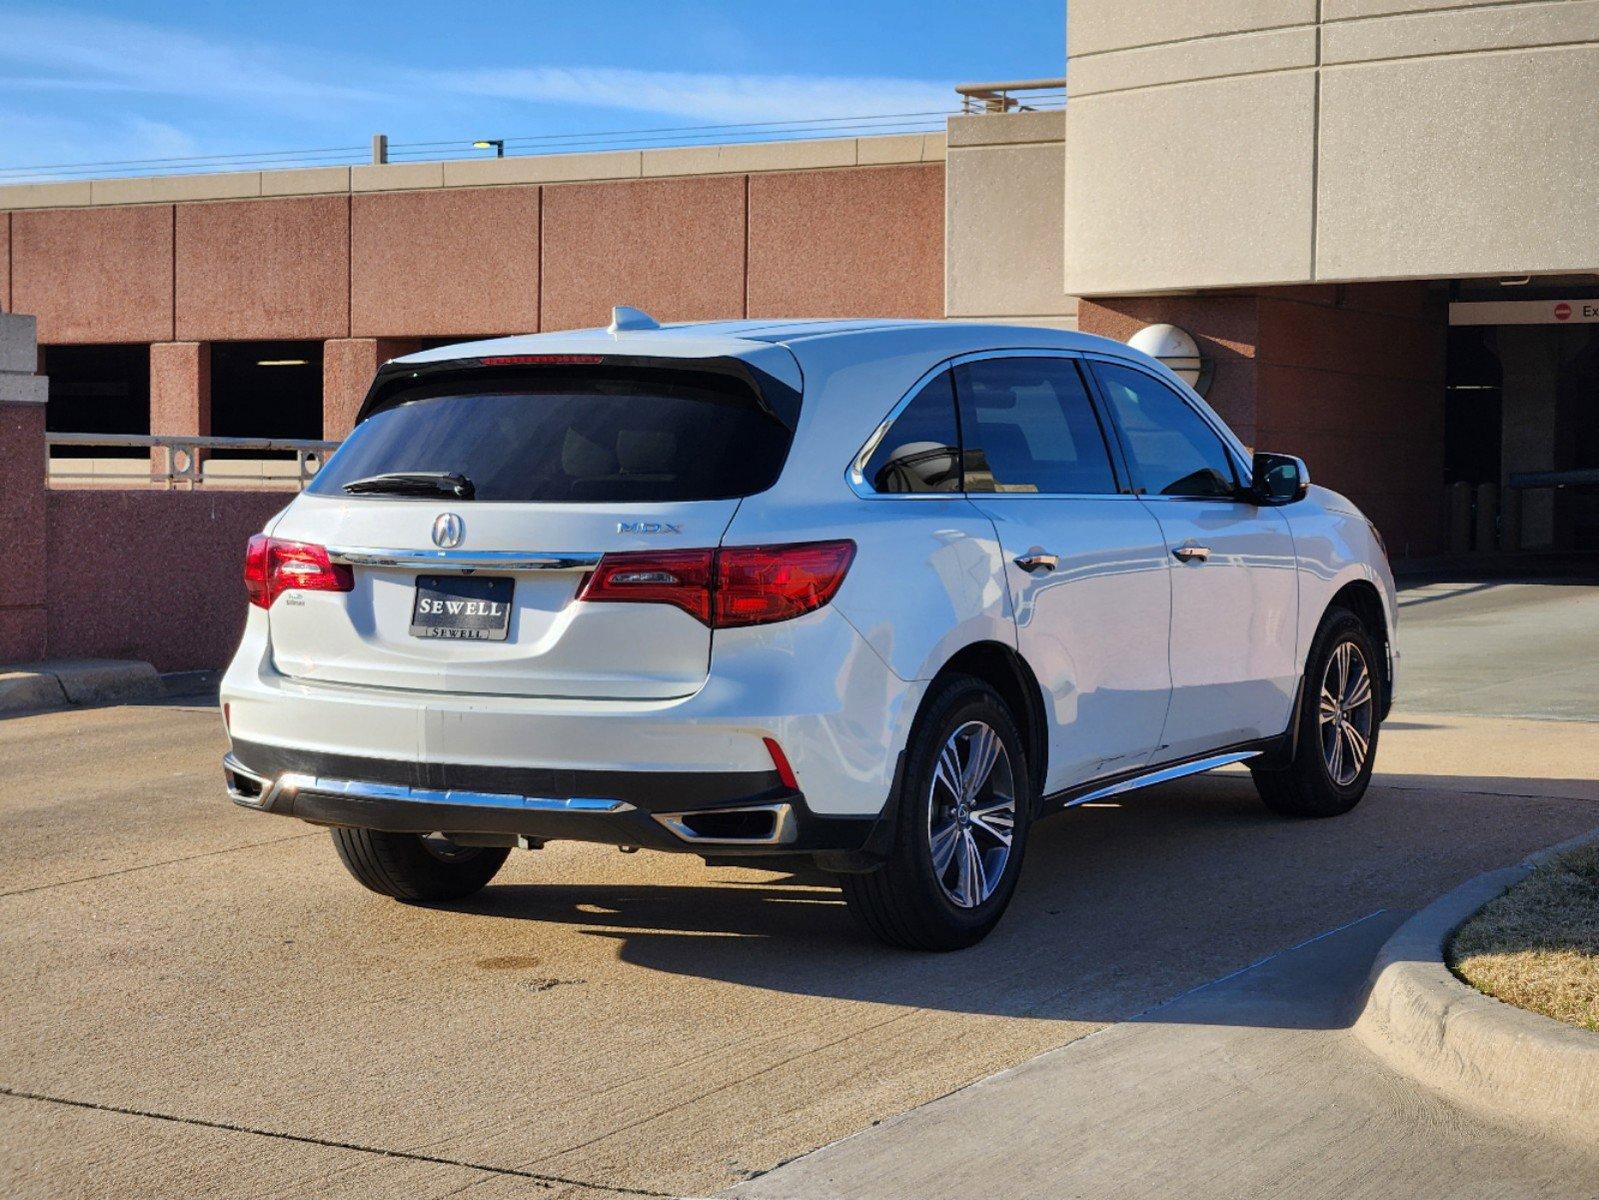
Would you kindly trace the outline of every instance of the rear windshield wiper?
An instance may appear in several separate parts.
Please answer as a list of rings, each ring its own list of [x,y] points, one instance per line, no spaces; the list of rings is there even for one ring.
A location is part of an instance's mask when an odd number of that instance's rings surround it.
[[[447,496],[462,500],[472,500],[475,494],[474,483],[466,476],[459,473],[433,472],[396,472],[376,475],[353,480],[343,485],[343,491],[353,494],[377,494],[427,496]]]

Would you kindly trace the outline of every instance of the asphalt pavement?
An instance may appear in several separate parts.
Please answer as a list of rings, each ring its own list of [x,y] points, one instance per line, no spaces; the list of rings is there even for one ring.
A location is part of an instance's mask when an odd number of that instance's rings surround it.
[[[1258,806],[1246,776],[1215,775],[1079,809],[1039,826],[1013,909],[995,936],[969,952],[935,957],[885,950],[854,929],[826,878],[704,867],[696,858],[565,844],[513,856],[497,883],[470,904],[448,909],[399,905],[365,893],[343,874],[324,832],[234,808],[220,791],[221,723],[207,706],[178,704],[58,712],[0,721],[0,1012],[0,1194],[14,1196],[326,1195],[330,1196],[677,1195],[781,1187],[806,1154],[945,1096],[1064,1047],[1079,1055],[1137,1030],[1148,1080],[1121,1088],[1114,1111],[1140,1129],[1180,1116],[1162,1079],[1160,1039],[1198,1021],[1149,1019],[1161,1006],[1346,925],[1395,919],[1469,877],[1599,824],[1599,697],[1576,682],[1563,689],[1584,721],[1512,719],[1421,709],[1430,661],[1486,646],[1482,634],[1418,654],[1411,639],[1483,602],[1473,592],[1405,608],[1407,689],[1379,747],[1377,785],[1356,812],[1332,822],[1282,822]],[[1370,1165],[1390,1195],[1422,1194],[1398,1160]],[[1571,656],[1587,652],[1584,621],[1555,622]],[[1266,1028],[1241,1000],[1228,1030]],[[1195,1044],[1170,1041],[1174,1064]],[[1117,1179],[1114,1154],[1095,1180]],[[1202,1179],[1227,1180],[1221,1160]]]

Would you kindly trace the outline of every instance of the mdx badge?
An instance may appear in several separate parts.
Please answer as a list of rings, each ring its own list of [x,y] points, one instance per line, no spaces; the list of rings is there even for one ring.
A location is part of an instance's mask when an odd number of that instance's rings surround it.
[[[681,524],[641,521],[637,522],[617,522],[616,532],[624,534],[645,534],[649,535],[670,534],[682,534]]]

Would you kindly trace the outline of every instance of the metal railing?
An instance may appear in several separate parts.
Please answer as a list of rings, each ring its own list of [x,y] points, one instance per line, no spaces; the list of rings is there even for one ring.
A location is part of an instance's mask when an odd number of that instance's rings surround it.
[[[1043,111],[1063,108],[1066,101],[1066,79],[1062,77],[1022,80],[960,84],[954,89],[962,98],[962,113],[969,114]],[[1027,93],[1020,97],[1014,93]]]
[[[337,440],[284,439],[200,436],[46,432],[47,475],[52,484],[60,481],[79,485],[183,487],[212,486],[269,486],[303,488],[315,475],[328,455],[340,444]],[[52,454],[55,447],[92,447],[114,449],[150,449],[148,466],[139,458],[96,459]],[[293,460],[212,459],[207,453],[219,450],[293,454]]]

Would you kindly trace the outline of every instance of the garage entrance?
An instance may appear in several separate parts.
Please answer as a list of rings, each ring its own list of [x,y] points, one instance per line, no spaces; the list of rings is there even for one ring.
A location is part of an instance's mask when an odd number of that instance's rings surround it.
[[[1599,553],[1599,289],[1527,300],[1463,300],[1451,304],[1445,420],[1446,479],[1452,486],[1453,548],[1460,549],[1462,495],[1470,495],[1470,549]]]

